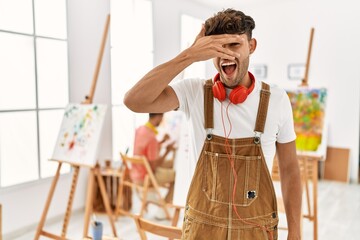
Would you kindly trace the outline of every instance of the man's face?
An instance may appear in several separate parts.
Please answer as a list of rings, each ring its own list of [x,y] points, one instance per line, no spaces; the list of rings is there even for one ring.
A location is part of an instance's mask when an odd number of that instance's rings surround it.
[[[248,71],[249,63],[249,57],[251,53],[255,50],[256,44],[256,40],[254,39],[248,40],[247,34],[241,34],[242,40],[241,42],[236,42],[224,45],[223,47],[231,50],[240,54],[240,57],[233,60],[222,58],[214,58],[213,61],[214,65],[218,71],[220,75],[220,80],[228,87],[233,88],[239,85]]]

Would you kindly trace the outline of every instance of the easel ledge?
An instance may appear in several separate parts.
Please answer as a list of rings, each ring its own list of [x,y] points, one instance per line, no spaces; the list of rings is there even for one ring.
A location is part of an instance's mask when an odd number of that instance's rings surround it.
[[[68,165],[75,165],[73,162],[64,160],[48,159],[50,161],[65,163],[70,164]],[[92,168],[95,166],[88,164],[77,163],[76,166],[77,166],[82,167]],[[74,167],[76,167],[74,166],[72,166]]]

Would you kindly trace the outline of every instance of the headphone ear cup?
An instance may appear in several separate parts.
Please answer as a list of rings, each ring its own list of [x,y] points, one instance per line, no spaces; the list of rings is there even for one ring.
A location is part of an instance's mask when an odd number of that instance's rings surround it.
[[[215,98],[216,98],[220,101],[224,101],[226,97],[226,91],[224,86],[221,81],[217,81],[213,84],[212,88],[213,94]]]
[[[234,104],[236,104],[243,103],[246,99],[248,95],[248,89],[246,87],[242,86],[237,86],[239,87],[234,88],[231,92],[229,96],[229,100]]]

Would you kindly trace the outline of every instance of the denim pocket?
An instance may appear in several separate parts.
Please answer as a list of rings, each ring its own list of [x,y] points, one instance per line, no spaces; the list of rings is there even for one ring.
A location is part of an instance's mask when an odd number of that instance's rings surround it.
[[[202,180],[202,190],[209,200],[226,204],[232,200],[234,176],[230,161],[234,160],[234,167],[237,177],[237,182],[234,201],[233,204],[241,206],[248,206],[258,197],[259,193],[260,172],[261,166],[261,156],[242,156],[236,155],[230,157],[226,154],[209,152],[205,151]]]

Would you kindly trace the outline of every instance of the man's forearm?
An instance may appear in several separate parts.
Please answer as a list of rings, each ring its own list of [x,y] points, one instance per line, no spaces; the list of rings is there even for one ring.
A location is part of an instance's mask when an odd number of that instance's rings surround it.
[[[295,168],[293,168],[288,170],[287,174],[281,177],[281,183],[284,205],[286,212],[287,221],[289,234],[288,239],[300,239],[301,233],[300,234],[301,222],[300,224],[301,214],[302,190],[301,186],[300,175],[299,171]]]
[[[301,222],[300,224],[301,214],[302,190],[300,172],[299,164],[297,159],[295,141],[283,144],[277,143],[277,151],[278,159],[281,181],[281,185],[282,193],[286,214],[288,225],[288,240],[299,240],[301,236]]]
[[[125,105],[130,109],[136,112],[142,112],[147,106],[151,106],[154,102],[163,92],[167,87],[170,82],[182,71],[187,67],[192,64],[192,60],[189,57],[186,51],[184,51],[173,59],[165,63],[158,66],[150,71],[126,93],[124,100]]]
[[[148,73],[131,89],[125,94],[124,102],[127,107],[133,111],[138,112],[163,112],[172,110],[178,106],[178,101],[174,93],[168,85],[180,72],[193,63],[218,57],[233,60],[240,57],[240,54],[230,49],[222,47],[227,44],[242,43],[245,41],[244,37],[236,34],[225,34],[209,36],[205,36],[205,28],[203,26],[194,43],[188,48],[183,51],[173,59],[155,68]]]

